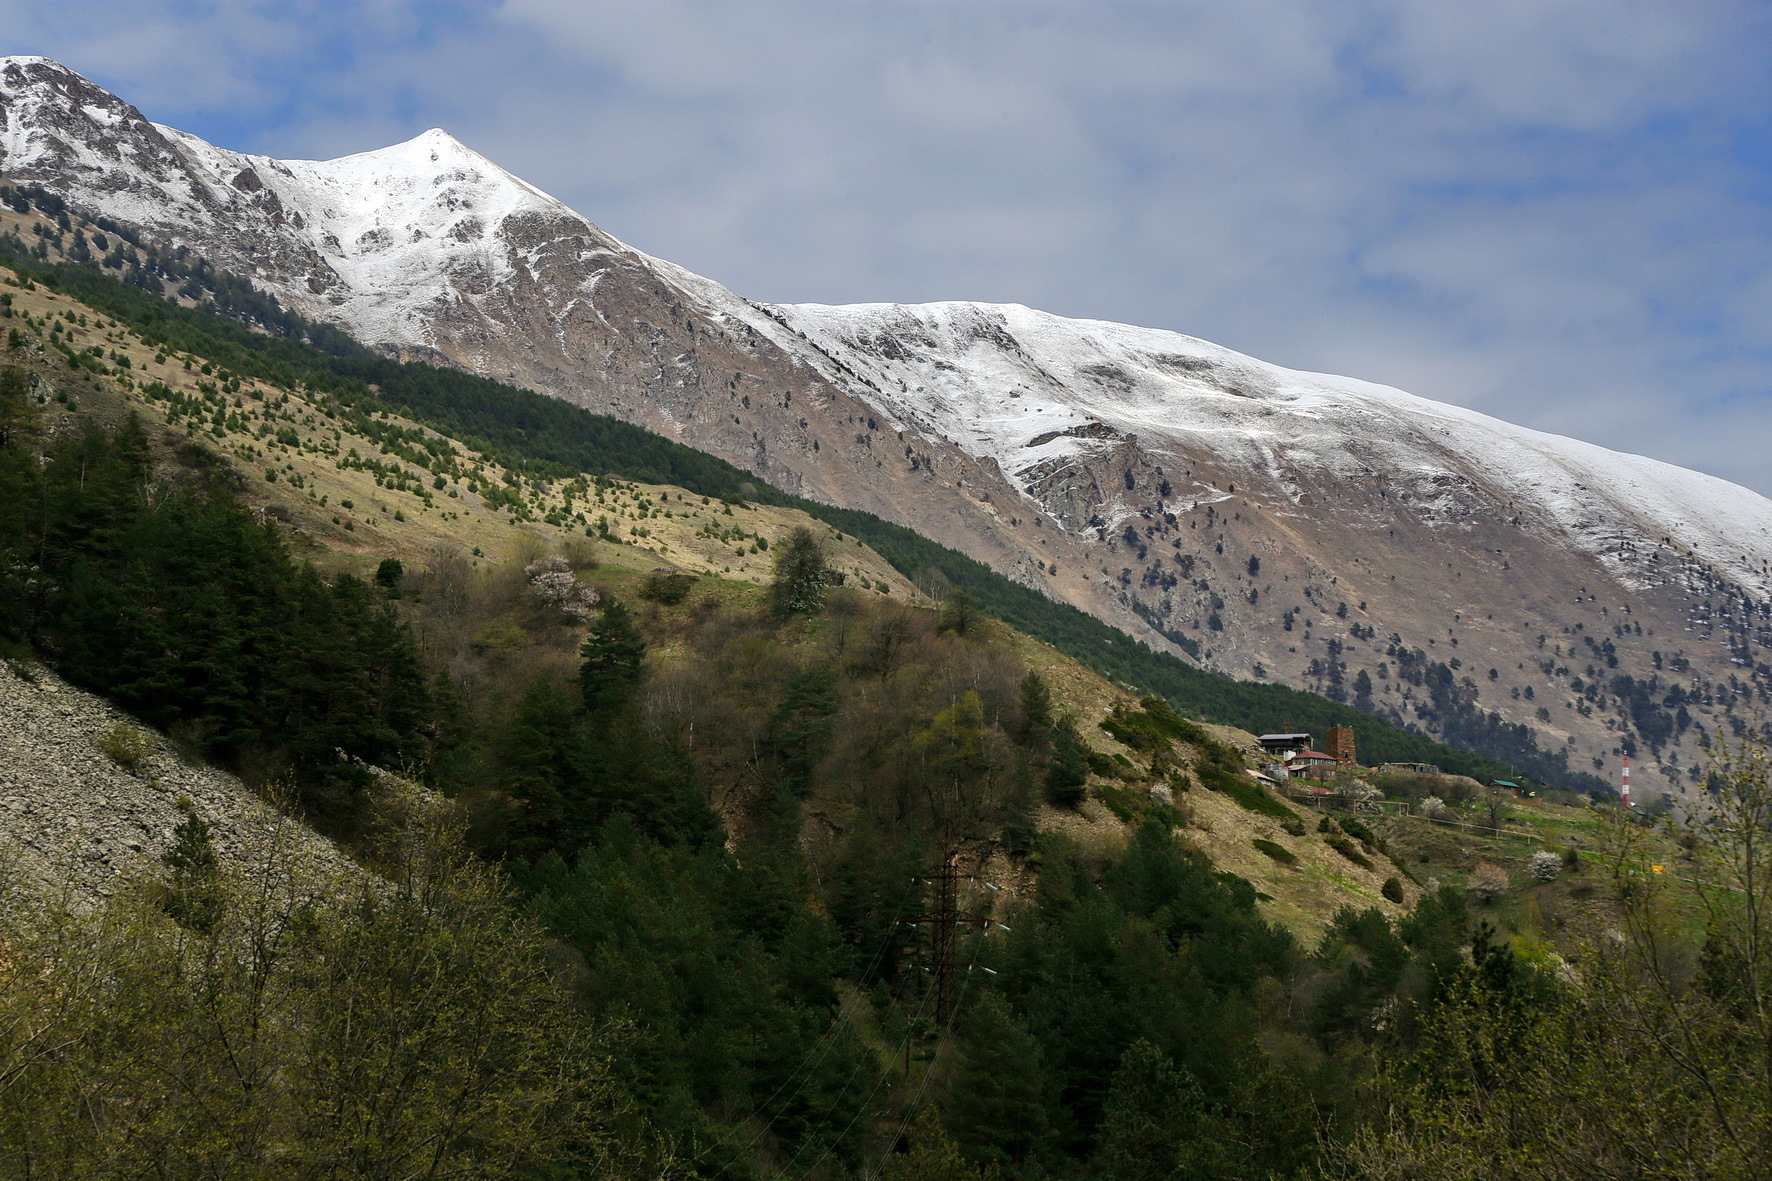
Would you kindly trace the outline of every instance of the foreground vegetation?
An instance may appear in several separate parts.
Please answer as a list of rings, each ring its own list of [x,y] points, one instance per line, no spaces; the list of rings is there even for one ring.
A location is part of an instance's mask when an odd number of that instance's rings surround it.
[[[192,814],[157,872],[97,910],[53,906],[37,883],[9,882],[0,944],[0,1175],[967,1177],[1755,1177],[1772,1168],[1768,763],[1751,748],[1718,768],[1714,815],[1664,834],[1595,817],[1583,872],[1597,903],[1563,927],[1507,931],[1508,903],[1542,888],[1528,881],[1415,883],[1408,915],[1347,908],[1308,946],[1264,917],[1256,890],[1189,844],[1189,801],[1212,791],[1307,836],[1300,817],[1241,777],[1236,754],[1156,697],[1098,720],[1140,763],[1090,754],[1081,718],[962,597],[936,612],[826,584],[816,534],[773,547],[779,575],[771,588],[604,566],[591,544],[492,563],[383,563],[373,579],[324,574],[294,557],[278,527],[245,511],[223,466],[159,467],[137,426],[44,433],[29,373],[0,372],[0,640],[165,727],[193,755],[222,761],[351,844],[365,872],[321,877],[287,860],[276,843],[223,865]],[[943,1019],[929,879],[950,855],[960,871],[952,1021]],[[1088,803],[1087,789],[1127,815],[1123,840],[1088,844],[1043,821]],[[1311,837],[1374,859],[1383,836],[1350,812]],[[435,794],[393,786],[369,764],[396,766]]]

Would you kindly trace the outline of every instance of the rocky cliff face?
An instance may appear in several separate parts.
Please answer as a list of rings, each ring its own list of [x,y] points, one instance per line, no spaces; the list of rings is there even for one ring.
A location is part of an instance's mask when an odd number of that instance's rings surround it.
[[[284,161],[229,152],[145,120],[132,107],[51,61],[0,58],[0,171],[246,275],[293,307],[397,354],[450,362],[644,425],[744,466],[785,489],[892,518],[1161,646],[1238,677],[1268,677],[1359,703],[1459,741],[1493,745],[1500,721],[1527,725],[1543,747],[1570,750],[1573,767],[1610,773],[1620,752],[1638,751],[1639,784],[1690,785],[1697,773],[1700,729],[1727,731],[1772,694],[1772,502],[1725,482],[1520,428],[1360,382],[1289,372],[1182,335],[969,304],[838,308],[762,306],[621,242],[441,132],[335,162]]]

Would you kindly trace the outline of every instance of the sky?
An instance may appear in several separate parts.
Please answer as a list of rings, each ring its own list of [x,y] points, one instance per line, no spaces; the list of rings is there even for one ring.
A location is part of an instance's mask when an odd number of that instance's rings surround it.
[[[777,302],[984,300],[1187,332],[1285,366],[1357,376],[1531,426],[1710,472],[1772,496],[1772,6],[1726,0],[1171,0],[1165,3],[1010,0],[276,0],[0,0],[0,53],[45,53],[114,91],[149,116],[233,149],[293,158],[329,157],[386,145],[439,126],[637,248],[688,267],[754,299]]]

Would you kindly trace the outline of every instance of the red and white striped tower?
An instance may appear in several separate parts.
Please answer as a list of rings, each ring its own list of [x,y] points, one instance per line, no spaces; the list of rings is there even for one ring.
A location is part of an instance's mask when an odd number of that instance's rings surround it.
[[[1629,756],[1625,755],[1623,759],[1622,778],[1622,806],[1628,809],[1631,805],[1630,792],[1630,765]]]

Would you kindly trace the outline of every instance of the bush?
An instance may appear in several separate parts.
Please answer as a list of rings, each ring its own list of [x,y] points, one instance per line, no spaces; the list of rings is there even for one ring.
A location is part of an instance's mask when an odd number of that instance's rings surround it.
[[[1343,857],[1365,869],[1373,868],[1372,862],[1360,852],[1349,838],[1338,833],[1332,833],[1324,837],[1325,842]]]
[[[694,576],[682,573],[655,572],[648,577],[640,593],[640,598],[666,605],[675,605],[683,601],[696,580]]]
[[[1258,785],[1247,781],[1236,775],[1203,770],[1201,776],[1204,785],[1229,797],[1245,809],[1255,813],[1268,816],[1282,821],[1296,820],[1296,812],[1271,795]]]
[[[1380,892],[1385,899],[1400,905],[1406,900],[1400,878],[1391,875],[1383,884]]]
[[[1343,817],[1338,820],[1340,828],[1345,832],[1370,848],[1378,848],[1380,843],[1374,833],[1360,821],[1351,817]]]
[[[1255,848],[1274,860],[1283,864],[1290,865],[1296,864],[1298,859],[1296,855],[1284,847],[1274,842],[1261,838],[1257,838],[1252,842]]]
[[[133,775],[139,774],[151,752],[151,747],[144,732],[127,722],[119,722],[96,741],[97,748],[117,766]]]
[[[1530,859],[1527,868],[1528,874],[1533,880],[1543,883],[1554,881],[1559,875],[1562,867],[1562,859],[1555,853],[1547,851],[1536,852]]]
[[[1452,812],[1440,798],[1435,796],[1429,796],[1422,800],[1417,807],[1417,811],[1422,817],[1437,823],[1450,823],[1453,818]]]

